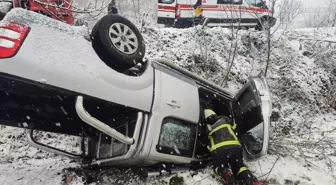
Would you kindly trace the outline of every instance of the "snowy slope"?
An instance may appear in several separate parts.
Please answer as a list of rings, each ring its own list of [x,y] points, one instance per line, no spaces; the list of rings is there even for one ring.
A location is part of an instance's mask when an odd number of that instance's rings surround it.
[[[295,30],[286,32],[282,35],[274,35],[271,63],[267,78],[272,93],[273,107],[272,123],[273,139],[270,152],[273,154],[255,162],[250,163],[252,168],[259,175],[267,173],[272,166],[276,155],[284,156],[276,164],[276,168],[272,172],[269,177],[277,180],[274,184],[282,184],[299,181],[303,184],[335,184],[335,171],[332,169],[336,167],[335,147],[336,133],[336,112],[327,105],[329,92],[335,92],[336,66],[334,62],[335,52],[335,44],[331,44],[328,49],[324,46],[329,44],[297,40],[311,38],[319,40],[336,38],[336,28],[327,28],[318,30],[312,29]],[[149,46],[154,46],[155,49],[148,52],[148,57],[163,57],[169,59],[209,80],[220,84],[227,68],[227,61],[231,44],[230,30],[219,28],[206,29],[204,35],[197,34],[201,30],[194,28],[182,30],[170,29],[162,29],[151,28],[144,33]],[[257,75],[265,66],[265,50],[266,40],[261,32],[239,31],[237,55],[231,72],[227,88],[234,93],[247,81],[249,76]],[[312,53],[317,52],[316,56],[308,57],[302,54],[308,51]],[[207,55],[203,60],[199,60],[199,55]],[[324,51],[323,58],[317,53]],[[311,50],[314,43],[316,48]],[[206,54],[205,47],[209,48]],[[333,146],[328,146],[331,142]],[[325,132],[334,130],[330,133]],[[292,159],[292,157],[300,160]]]
[[[248,162],[252,171],[255,171],[256,175],[266,177],[273,165],[275,166],[267,178],[270,184],[335,185],[336,152],[335,148],[336,132],[329,132],[336,128],[336,112],[327,105],[329,92],[334,90],[336,77],[335,52],[335,44],[316,43],[312,41],[298,40],[307,38],[324,39],[336,39],[336,28],[325,28],[323,29],[307,29],[287,31],[282,34],[275,34],[271,59],[271,63],[267,78],[272,94],[273,105],[272,128],[272,142],[269,155],[259,160]],[[147,44],[146,58],[166,58],[207,79],[219,84],[226,73],[232,37],[229,29],[219,28],[207,28],[202,31],[200,27],[187,29],[158,28],[153,26],[143,28],[143,35]],[[0,127],[0,184],[62,184],[63,175],[67,173],[64,169],[79,166],[75,163],[67,159],[29,147],[26,141],[24,131],[7,127]],[[240,30],[237,38],[238,44],[237,53],[227,86],[228,90],[234,93],[240,89],[250,76],[257,75],[265,66],[265,51],[266,39],[263,33],[252,31]],[[114,169],[112,172],[102,172],[99,182],[90,184],[162,184],[162,181],[169,181],[170,177],[155,178],[144,182],[136,178],[124,178],[124,173]],[[185,180],[185,184],[220,184],[216,178],[211,177],[212,169],[206,169],[192,177],[190,172],[181,173]],[[72,149],[78,146],[77,140],[52,134],[46,134],[41,139],[46,143],[50,143],[68,149]],[[84,184],[81,175],[76,175],[70,184]],[[85,33],[75,30],[76,34]],[[312,55],[303,54],[308,52]]]

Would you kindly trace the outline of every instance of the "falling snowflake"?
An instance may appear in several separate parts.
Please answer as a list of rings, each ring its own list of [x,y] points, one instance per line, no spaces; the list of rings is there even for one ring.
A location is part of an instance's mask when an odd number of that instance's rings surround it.
[[[26,127],[28,127],[28,124],[25,122],[23,122],[23,126]]]

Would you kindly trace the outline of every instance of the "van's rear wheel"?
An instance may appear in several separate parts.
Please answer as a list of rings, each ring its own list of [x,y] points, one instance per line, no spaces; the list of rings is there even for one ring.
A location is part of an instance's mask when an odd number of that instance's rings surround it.
[[[111,14],[103,17],[100,21],[96,23],[91,33],[92,45],[99,57],[109,66],[115,70],[121,72],[134,66],[138,63],[142,62],[145,52],[145,46],[143,38],[141,34],[137,28],[128,20],[118,15]]]
[[[276,20],[274,18],[270,17],[262,17],[259,21],[255,29],[259,31],[263,30],[267,30],[271,28],[275,23]]]

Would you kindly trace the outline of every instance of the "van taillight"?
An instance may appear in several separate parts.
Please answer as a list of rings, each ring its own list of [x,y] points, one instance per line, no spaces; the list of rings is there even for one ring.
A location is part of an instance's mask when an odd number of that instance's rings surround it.
[[[176,4],[175,11],[175,18],[178,19],[181,17],[181,8],[180,4]]]
[[[10,58],[16,55],[22,44],[28,34],[30,30],[30,27],[13,23],[7,23],[3,25],[0,25],[0,59],[3,58]]]

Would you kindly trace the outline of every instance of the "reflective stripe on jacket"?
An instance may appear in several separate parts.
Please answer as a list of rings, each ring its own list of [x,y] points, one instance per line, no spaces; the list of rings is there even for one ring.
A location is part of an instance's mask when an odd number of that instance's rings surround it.
[[[208,136],[210,141],[210,152],[222,147],[233,146],[240,146],[240,143],[233,130],[234,130],[235,124],[233,127],[231,124],[223,122],[225,123],[223,124],[218,124],[218,120],[214,125],[216,125],[217,126],[213,129],[211,131]]]

